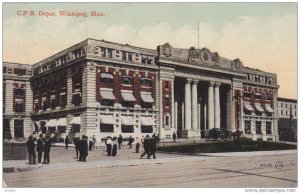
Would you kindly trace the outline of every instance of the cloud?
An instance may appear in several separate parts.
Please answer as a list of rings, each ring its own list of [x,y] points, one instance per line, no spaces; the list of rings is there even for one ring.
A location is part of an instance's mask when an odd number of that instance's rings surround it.
[[[34,63],[43,59],[83,40],[89,37],[97,39],[103,39],[114,42],[133,45],[147,48],[154,49],[159,45],[169,42],[172,46],[180,48],[189,48],[193,46],[197,47],[198,32],[195,26],[184,25],[179,28],[175,29],[169,24],[162,22],[155,24],[146,24],[137,29],[127,24],[113,25],[104,25],[100,20],[79,20],[84,22],[74,22],[73,18],[67,18],[57,17],[56,19],[44,18],[37,18],[35,22],[29,22],[23,17],[13,17],[3,22],[3,42],[4,46],[3,55],[5,61],[24,63]],[[280,86],[279,96],[296,98],[297,66],[297,17],[293,15],[286,15],[278,17],[274,16],[264,17],[242,17],[218,27],[207,23],[200,23],[200,47],[206,47],[213,51],[218,51],[220,55],[231,59],[240,58],[246,66],[260,69],[265,71],[277,73]]]

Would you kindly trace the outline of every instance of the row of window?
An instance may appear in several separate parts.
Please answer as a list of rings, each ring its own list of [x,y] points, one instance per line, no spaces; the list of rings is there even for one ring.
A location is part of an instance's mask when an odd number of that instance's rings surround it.
[[[287,103],[285,104],[285,108],[293,108],[293,104],[290,104],[288,105]],[[281,105],[280,106],[281,106],[281,108],[284,108],[284,103],[281,102]],[[294,108],[297,109],[297,107],[296,104],[294,104]],[[288,106],[290,106],[288,107]]]
[[[294,111],[294,114],[293,111],[285,110],[281,110],[281,114],[279,115],[284,115],[288,116],[292,115],[297,116],[297,111]]]
[[[21,76],[26,75],[26,69],[15,68],[11,68],[3,67],[3,73],[14,74],[18,76]],[[32,71],[30,70],[28,70],[27,73],[27,75],[30,75],[28,76],[32,75]]]
[[[141,55],[129,52],[123,51],[121,51],[121,54],[119,50],[115,50],[107,48],[97,47],[96,46],[94,54],[99,55],[102,57],[113,58],[113,52],[115,52],[115,58],[120,58],[125,61],[129,61],[131,62],[135,60],[136,61],[142,60],[141,61],[141,63],[148,64],[152,64],[154,61],[154,57],[145,55]]]
[[[252,134],[251,127],[251,121],[249,120],[245,120],[245,134]],[[260,121],[256,121],[255,124],[256,134],[262,134],[262,122]],[[266,134],[272,134],[272,122],[266,122]]]
[[[246,98],[250,99],[252,95],[252,92],[244,92],[243,94],[244,98]],[[255,99],[261,99],[263,98],[262,97],[261,93],[254,93]],[[263,99],[266,100],[271,100],[271,95],[267,94],[263,95],[264,98]]]
[[[112,74],[108,73],[101,73],[100,76],[100,82],[103,83],[113,84],[114,81],[113,76]],[[133,85],[133,78],[134,77],[125,75],[121,77],[121,84],[129,85]],[[152,86],[152,80],[148,78],[141,78],[140,82],[141,86],[145,86],[150,87]]]

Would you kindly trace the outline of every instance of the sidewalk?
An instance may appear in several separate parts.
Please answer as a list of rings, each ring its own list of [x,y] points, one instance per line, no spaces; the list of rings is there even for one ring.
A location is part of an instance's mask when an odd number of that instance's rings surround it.
[[[17,172],[21,172],[33,170],[37,169],[40,171],[57,169],[64,168],[86,168],[84,169],[93,168],[120,167],[129,166],[143,165],[156,164],[160,164],[174,162],[178,161],[183,162],[187,160],[199,160],[213,159],[217,157],[242,157],[263,156],[280,155],[284,155],[297,154],[297,150],[266,151],[248,152],[240,152],[218,153],[189,154],[165,153],[157,152],[156,157],[158,159],[147,159],[146,155],[142,160],[140,157],[141,153],[143,153],[143,149],[140,153],[135,153],[133,149],[128,149],[124,148],[118,151],[118,155],[114,157],[106,156],[105,148],[99,148],[92,151],[87,158],[88,162],[79,162],[74,156],[76,151],[72,148],[66,150],[62,147],[53,147],[50,153],[50,164],[45,164],[29,165],[27,160],[15,160],[3,161],[3,172],[6,173]]]

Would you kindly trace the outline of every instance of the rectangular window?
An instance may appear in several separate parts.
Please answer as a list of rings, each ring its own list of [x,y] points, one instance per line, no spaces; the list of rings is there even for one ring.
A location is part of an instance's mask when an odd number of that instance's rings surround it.
[[[21,102],[18,101],[16,102],[15,103],[15,112],[24,112],[24,102],[19,101]]]
[[[112,124],[100,124],[100,131],[103,132],[108,132],[113,133],[114,131],[114,125]]]
[[[125,107],[134,107],[134,102],[128,101],[126,101],[122,100],[121,103],[122,106]]]
[[[283,108],[283,103],[281,103],[281,108]]]
[[[165,126],[168,127],[170,126],[170,119],[169,115],[166,115],[165,118]]]
[[[105,48],[101,48],[101,57],[106,57],[106,55]]]
[[[141,107],[144,108],[152,108],[153,104],[151,103],[141,102]]]
[[[14,69],[14,74],[15,74],[19,76],[23,76],[25,74],[23,69],[15,68]]]
[[[251,134],[251,121],[247,120],[245,120],[245,134]]]
[[[114,106],[114,100],[104,99],[100,99],[100,103],[101,105],[110,106]]]
[[[261,121],[256,121],[256,134],[262,134]]]
[[[126,57],[127,53],[123,51],[122,54],[122,60],[126,61],[127,59],[127,55]]]
[[[128,61],[133,61],[133,54],[129,53],[128,56]]]
[[[64,95],[60,95],[60,104],[61,108],[65,108],[67,104],[67,98],[65,94]]]
[[[66,126],[58,126],[57,128],[59,133],[66,133]]]
[[[3,67],[3,73],[6,73],[6,67]]]
[[[24,96],[25,94],[25,89],[21,88],[16,88],[15,91],[15,95],[18,96]]]
[[[112,49],[107,49],[107,56],[108,58],[112,58]]]
[[[123,133],[133,133],[134,131],[134,126],[132,125],[121,125],[122,134]]]
[[[76,105],[80,105],[81,101],[81,97],[80,93],[77,93],[73,95],[73,97],[72,104]]]
[[[169,107],[170,105],[170,100],[167,96],[165,99],[165,107]]]
[[[48,131],[51,133],[55,133],[56,129],[56,127],[48,127]]]
[[[72,127],[72,132],[75,133],[79,133],[81,128],[81,125],[77,124],[73,124]]]
[[[272,134],[272,122],[266,122],[266,134]]]
[[[14,134],[15,138],[23,138],[24,136],[24,120],[14,120]]]
[[[153,126],[151,126],[141,125],[141,133],[153,133]]]
[[[133,85],[133,78],[128,76],[124,76],[122,77],[121,78],[121,83],[127,85]]]

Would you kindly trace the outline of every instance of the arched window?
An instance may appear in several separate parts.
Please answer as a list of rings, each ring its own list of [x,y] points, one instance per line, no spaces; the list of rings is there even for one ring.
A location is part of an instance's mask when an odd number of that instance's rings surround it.
[[[127,85],[133,85],[133,78],[130,76],[122,76],[121,79],[121,83]]]
[[[145,86],[150,87],[152,86],[152,80],[148,78],[141,78],[141,86]]]
[[[113,75],[109,73],[101,73],[100,76],[100,82],[105,83],[113,83]]]

